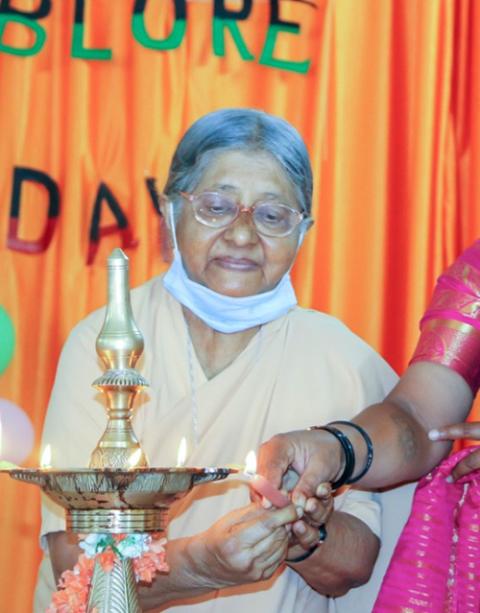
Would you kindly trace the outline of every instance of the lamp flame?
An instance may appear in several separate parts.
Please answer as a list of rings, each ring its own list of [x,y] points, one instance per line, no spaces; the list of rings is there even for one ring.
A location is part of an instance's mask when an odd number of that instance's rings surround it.
[[[131,455],[128,461],[129,467],[132,468],[136,467],[140,459],[142,454],[142,450],[138,447]]]
[[[41,468],[45,469],[47,468],[51,468],[51,460],[52,456],[51,445],[47,444],[42,454],[40,464]]]
[[[255,451],[252,450],[248,452],[248,453],[245,460],[245,465],[244,472],[249,475],[253,475],[256,473],[257,465],[257,461]]]
[[[182,437],[182,438],[179,445],[177,455],[177,462],[176,466],[181,467],[185,466],[187,455],[187,442],[185,437]]]

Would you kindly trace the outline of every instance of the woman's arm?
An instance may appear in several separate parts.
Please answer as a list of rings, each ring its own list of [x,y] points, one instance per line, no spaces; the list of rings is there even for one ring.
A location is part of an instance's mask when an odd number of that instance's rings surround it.
[[[410,366],[384,402],[373,405],[361,412],[353,421],[365,429],[372,440],[374,451],[372,467],[359,483],[363,488],[377,488],[419,478],[433,468],[450,451],[451,443],[430,440],[428,434],[431,429],[437,429],[465,419],[472,405],[473,395],[471,389],[462,377],[453,370],[438,364],[427,362],[417,362]],[[301,476],[293,492],[293,502],[303,507],[307,498],[314,496],[321,483],[336,480],[343,471],[343,453],[337,440],[328,433],[321,430],[313,430],[277,435],[260,447],[258,470],[276,485],[281,483],[282,476],[290,466]],[[361,435],[350,426],[337,425],[349,438],[353,444],[356,458],[356,467],[354,475],[359,473],[365,465],[367,454],[366,445]]]
[[[375,452],[372,466],[365,477],[359,482],[362,487],[382,487],[405,481],[417,479],[427,473],[449,453],[451,446],[450,441],[436,442],[429,438],[429,432],[455,422],[463,421],[467,416],[472,406],[473,396],[471,389],[462,377],[454,371],[439,364],[428,362],[416,362],[410,366],[384,402],[365,409],[353,421],[363,427],[371,437]],[[357,472],[364,465],[366,458],[366,447],[358,433],[353,434],[352,429],[345,428],[345,432],[354,441],[357,458]]]
[[[366,430],[373,442],[374,460],[370,470],[360,483],[366,487],[380,487],[418,478],[433,468],[450,451],[449,441],[435,442],[430,430],[441,431],[445,426],[463,421],[471,408],[473,397],[480,384],[480,242],[478,240],[458,258],[438,280],[431,302],[421,322],[421,335],[410,366],[384,402],[368,407],[353,420]],[[299,504],[305,504],[305,497],[313,496],[320,482],[335,480],[343,471],[341,451],[337,442],[322,431],[298,432],[275,437],[261,448],[259,460],[259,471],[278,484],[284,471],[289,466],[293,467],[301,477],[296,489],[294,500]],[[360,434],[350,427],[338,426],[351,438],[357,460],[356,475],[366,461],[366,446]],[[449,436],[447,432],[435,440],[440,441]]]

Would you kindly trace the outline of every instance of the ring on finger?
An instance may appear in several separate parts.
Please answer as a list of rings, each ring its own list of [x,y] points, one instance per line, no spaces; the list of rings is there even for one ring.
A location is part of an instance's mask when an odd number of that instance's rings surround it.
[[[321,524],[318,528],[318,540],[307,550],[299,556],[293,559],[287,559],[286,561],[290,563],[296,563],[304,561],[308,558],[315,552],[319,545],[325,541],[327,537],[327,532],[325,526],[325,524]]]

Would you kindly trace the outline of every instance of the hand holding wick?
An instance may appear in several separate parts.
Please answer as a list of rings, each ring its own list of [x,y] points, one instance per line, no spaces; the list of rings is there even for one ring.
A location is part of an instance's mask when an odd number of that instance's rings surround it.
[[[256,473],[256,456],[253,450],[247,454],[244,472],[249,478],[251,488],[258,494],[268,501],[274,506],[278,508],[284,508],[290,504],[291,502],[289,497],[271,484],[265,477]]]
[[[262,444],[259,449],[258,466],[259,473],[265,476],[274,486],[279,487],[289,472],[294,472],[298,479],[292,487],[288,486],[292,491],[292,501],[297,506],[306,509],[306,504],[309,499],[321,499],[328,494],[329,484],[335,480],[342,469],[343,456],[341,448],[332,436],[319,430],[301,430],[293,432],[278,434]]]
[[[319,535],[319,527],[328,521],[334,508],[331,485],[324,477],[331,471],[328,466],[335,458],[335,449],[330,450],[328,445],[319,445],[317,440],[321,434],[315,431],[301,431],[287,436],[278,435],[260,447],[259,456],[259,470],[273,486],[281,486],[291,493],[291,499],[297,510],[298,520],[292,524],[288,559],[298,558],[302,551],[308,551],[318,543]]]
[[[327,521],[333,510],[333,501],[330,484],[326,483],[318,487],[317,498],[313,497],[306,500],[304,506],[296,505],[297,519],[291,524],[291,528],[288,558],[296,558],[304,551],[310,549],[318,543],[319,527]],[[250,484],[253,491],[263,497],[262,505],[266,508],[272,507],[283,508],[291,502],[290,497],[278,489],[262,475],[256,473],[256,454],[252,451],[247,455],[244,473],[250,477]],[[287,490],[292,490],[298,481],[298,474],[292,470],[288,470],[283,477],[283,483]],[[304,513],[304,508],[307,515],[304,521],[300,519]]]

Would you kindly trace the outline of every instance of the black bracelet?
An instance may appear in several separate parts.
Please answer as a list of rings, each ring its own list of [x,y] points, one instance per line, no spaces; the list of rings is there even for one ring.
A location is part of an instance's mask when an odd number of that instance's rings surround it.
[[[316,550],[318,546],[316,542],[311,548],[306,551],[301,555],[293,559],[286,559],[285,561],[289,563],[296,563],[301,562],[305,560],[311,556]]]
[[[355,455],[353,445],[347,436],[339,429],[329,425],[324,426],[315,426],[308,428],[312,430],[325,430],[334,436],[338,441],[343,449],[345,460],[345,464],[344,471],[336,481],[331,483],[331,486],[333,490],[337,489],[348,482],[352,475],[355,469]]]
[[[350,421],[341,421],[336,421],[330,423],[332,424],[339,424],[349,426],[357,430],[363,438],[367,449],[367,457],[366,461],[365,466],[361,472],[354,478],[350,478],[347,482],[348,484],[352,484],[358,481],[363,478],[370,468],[372,464],[373,460],[374,452],[372,440],[366,431],[362,427],[355,423]]]
[[[318,527],[319,534],[318,538],[318,542],[311,547],[304,553],[297,557],[293,559],[286,559],[286,562],[291,563],[297,563],[305,560],[311,556],[315,552],[319,545],[324,542],[327,536],[327,532],[324,523]]]

